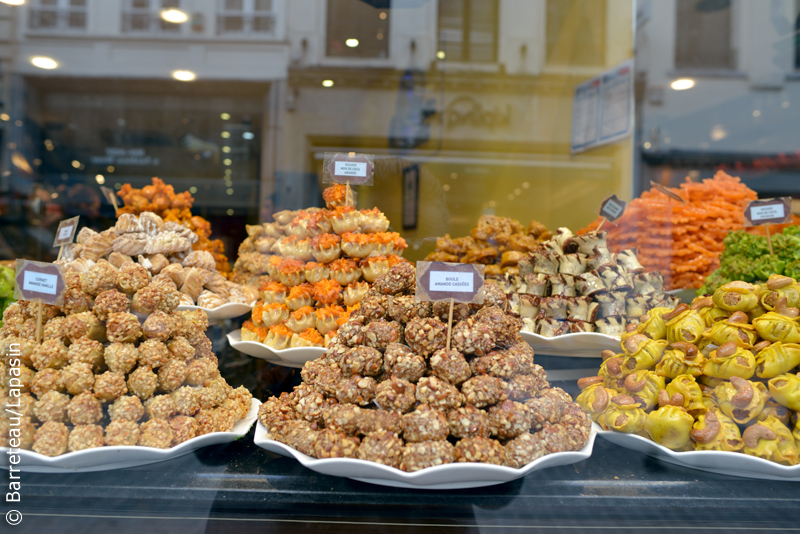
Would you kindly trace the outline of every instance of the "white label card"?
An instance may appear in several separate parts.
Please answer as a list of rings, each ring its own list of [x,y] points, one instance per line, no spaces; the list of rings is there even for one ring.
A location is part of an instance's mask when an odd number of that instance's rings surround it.
[[[58,277],[55,275],[41,273],[26,271],[24,275],[23,289],[26,290],[55,295],[57,290]]]
[[[785,206],[782,204],[771,204],[762,206],[752,207],[750,211],[752,221],[755,222],[767,219],[783,218],[786,215],[784,210]]]
[[[430,276],[430,291],[438,291],[461,292],[469,293],[474,291],[473,286],[474,275],[470,272],[461,273],[457,272],[453,272],[431,271]]]
[[[73,230],[73,226],[71,225],[63,227],[59,230],[58,237],[59,240],[68,239],[71,235]]]
[[[335,161],[335,170],[334,174],[338,176],[367,177],[367,163],[361,162],[339,161]]]
[[[625,206],[619,204],[613,201],[608,201],[604,207],[604,210],[608,212],[612,217],[617,217],[625,210]]]

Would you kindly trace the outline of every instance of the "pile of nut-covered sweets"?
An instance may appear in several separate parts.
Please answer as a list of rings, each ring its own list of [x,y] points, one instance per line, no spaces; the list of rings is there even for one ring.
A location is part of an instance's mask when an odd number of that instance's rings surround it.
[[[520,321],[506,313],[508,301],[499,285],[486,281],[484,305],[455,303],[453,312],[452,349],[447,349],[449,302],[415,302],[415,268],[406,262],[391,268],[387,274],[377,279],[359,307],[341,327],[324,357],[307,363],[302,370],[303,383],[291,393],[271,398],[260,407],[259,418],[271,438],[315,458],[346,457],[372,461],[410,472],[451,462],[482,462],[519,468],[546,454],[583,449],[590,433],[591,421],[585,412],[561,389],[549,387],[543,368],[533,363],[533,350],[519,338]]]

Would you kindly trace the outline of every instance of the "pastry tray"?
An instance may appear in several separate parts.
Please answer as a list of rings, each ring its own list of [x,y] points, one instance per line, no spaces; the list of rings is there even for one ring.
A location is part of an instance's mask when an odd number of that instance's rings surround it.
[[[620,338],[593,332],[570,333],[554,337],[545,337],[531,332],[521,331],[520,335],[533,349],[535,354],[592,358],[600,358],[603,350],[613,350],[616,354],[620,349],[619,344]]]
[[[302,368],[307,361],[315,360],[325,354],[326,350],[324,347],[303,347],[278,350],[272,348],[262,343],[249,341],[242,341],[241,336],[241,330],[237,330],[227,334],[228,341],[233,348],[243,353],[253,357],[265,360],[273,364],[281,366],[297,368]]]

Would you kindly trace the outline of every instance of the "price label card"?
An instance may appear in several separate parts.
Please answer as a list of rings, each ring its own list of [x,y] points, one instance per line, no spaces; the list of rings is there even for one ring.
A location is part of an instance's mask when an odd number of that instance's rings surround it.
[[[323,168],[323,183],[333,183],[357,185],[372,185],[374,172],[374,156],[351,152],[347,153],[326,153]]]
[[[614,194],[609,194],[602,202],[597,212],[599,216],[603,217],[609,222],[613,224],[620,218],[626,209],[627,203],[619,198]]]
[[[673,191],[666,187],[651,180],[651,186],[660,192],[672,199],[686,204],[687,200]]]
[[[63,220],[59,223],[53,246],[56,247],[62,246],[72,242],[77,231],[78,226],[79,216],[77,216],[69,219]]]
[[[115,209],[116,211],[118,208],[117,197],[113,190],[109,188],[104,186],[100,186],[101,191],[104,196]]]
[[[744,222],[746,227],[770,224],[779,224],[792,222],[791,203],[791,198],[787,197],[780,197],[776,198],[751,201],[744,212]]]
[[[41,302],[46,304],[57,305],[63,304],[63,295],[65,288],[64,274],[61,265],[27,260],[16,260],[16,266],[14,299]]]
[[[484,297],[484,275],[485,269],[484,265],[440,262],[424,262],[417,262],[417,281],[415,297],[416,302],[429,301],[443,301],[452,299],[464,303],[483,303]]]

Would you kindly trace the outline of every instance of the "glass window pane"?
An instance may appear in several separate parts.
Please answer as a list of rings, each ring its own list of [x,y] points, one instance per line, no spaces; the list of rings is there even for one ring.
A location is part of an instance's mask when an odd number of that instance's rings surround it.
[[[272,0],[254,0],[254,11],[272,11]]]
[[[224,9],[228,11],[243,11],[243,0],[225,0],[224,5]]]
[[[329,0],[327,12],[327,55],[333,57],[346,57],[379,58],[388,57],[389,28],[390,10],[377,8],[360,0]]]
[[[244,30],[244,21],[243,17],[237,16],[229,16],[225,17],[222,17],[222,25],[223,31],[228,32],[240,32]]]
[[[273,29],[273,18],[270,16],[258,16],[253,18],[252,28],[254,32],[271,32]]]
[[[70,6],[73,7],[85,7],[86,5],[86,0],[70,0]]]
[[[709,3],[699,2],[692,0],[678,0],[677,7],[677,14],[675,64],[676,69],[696,69],[700,68],[717,69],[734,69],[734,53],[731,44],[732,21],[730,3],[723,3],[713,9],[703,7]]]
[[[166,9],[169,8],[180,8],[180,0],[162,0],[162,8]]]
[[[71,28],[84,28],[86,25],[86,14],[82,12],[77,13],[69,13],[68,18],[68,26]]]
[[[43,6],[56,6],[57,4],[57,0],[40,0],[40,5]]]
[[[150,5],[150,0],[132,0],[132,8],[137,9],[149,9]]]
[[[38,15],[38,26],[42,28],[55,28],[58,23],[58,16],[56,12],[52,11],[40,11]]]
[[[150,15],[146,14],[130,14],[130,26],[131,30],[138,31],[145,31],[149,30]]]
[[[605,65],[606,5],[605,0],[547,0],[546,39],[546,51],[547,63],[551,65],[567,65],[600,66]]]

